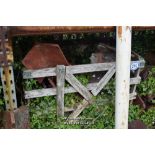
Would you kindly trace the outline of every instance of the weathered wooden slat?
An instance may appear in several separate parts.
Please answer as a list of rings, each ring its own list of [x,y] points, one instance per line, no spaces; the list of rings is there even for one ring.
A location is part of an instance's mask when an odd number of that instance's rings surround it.
[[[45,89],[40,89],[28,91],[25,91],[25,99],[29,99],[41,97],[48,96],[52,96],[56,95],[56,88],[47,88]]]
[[[140,83],[141,82],[141,78],[142,77],[138,76],[134,78],[130,78],[130,85],[136,84],[135,85]]]
[[[102,63],[90,64],[78,65],[70,66],[66,66],[66,70],[72,74],[86,73],[90,72],[105,71],[110,69],[115,63],[116,62],[113,62],[109,63]],[[56,76],[56,68],[54,67],[55,68],[50,68],[34,70],[25,70],[23,73],[23,77],[24,79],[39,78],[43,77]],[[142,63],[143,65],[143,61],[139,61],[140,65]],[[144,66],[142,65],[138,66],[141,68]],[[133,61],[132,61],[131,64],[135,62]]]
[[[109,70],[99,82],[98,82],[96,87],[91,91],[94,96],[96,96],[103,88],[109,81],[114,74],[115,72],[115,65],[113,65]]]
[[[25,99],[35,98],[39,97],[48,96],[53,96],[57,94],[56,89],[57,88],[48,88],[44,89],[40,89],[28,91],[25,91]],[[64,90],[64,94],[73,93],[77,92],[76,88],[75,90],[71,85],[70,87],[66,87]],[[91,83],[86,86],[86,87],[88,90],[92,90],[96,85],[98,83]]]
[[[130,101],[134,101],[132,100],[136,99],[136,96],[132,96],[131,98],[130,96]]]
[[[53,96],[57,94],[56,92],[56,88],[48,88],[44,89],[40,89],[28,91],[25,91],[25,99],[35,98],[39,97],[48,96]],[[66,87],[64,90],[64,94],[73,93],[77,92],[71,85],[70,87]],[[131,78],[130,83],[131,84],[137,84],[139,83],[141,78],[137,77],[138,78]],[[97,84],[98,83],[91,83],[89,84],[85,87],[89,90],[91,90],[95,88]]]
[[[78,106],[75,111],[74,111],[70,114],[68,118],[69,122],[75,121],[73,120],[78,117],[83,110],[87,107],[89,107],[87,106],[91,103],[87,102],[84,98],[84,100],[82,100],[82,103],[78,105]]]
[[[66,68],[69,72],[70,70],[70,73],[74,74],[83,73],[91,72],[100,71],[104,71],[109,69],[114,63],[99,63],[97,64],[88,64],[82,65],[66,66]],[[53,68],[40,69],[36,70],[27,70],[23,71],[23,77],[24,79],[39,78],[43,77],[56,76],[56,69],[55,67]]]
[[[23,79],[27,79],[38,78],[45,77],[56,76],[56,68],[46,68],[46,69],[32,70],[27,70],[23,72]]]
[[[90,64],[78,65],[70,66],[66,66],[67,73],[68,72],[72,74],[86,73],[90,72],[105,71],[111,68],[115,63],[113,62],[109,63],[104,63]]]
[[[131,93],[135,93],[136,91],[137,84],[136,86],[136,84],[132,86],[131,87]],[[142,78],[138,75],[140,74],[140,70],[137,70],[135,74],[135,75],[137,78],[139,77]],[[133,101],[134,97],[130,102],[132,105]]]
[[[132,100],[136,98],[137,93],[135,92],[130,94],[129,95],[129,100]]]
[[[64,107],[64,112],[70,112],[74,111],[74,108],[72,107]]]
[[[56,69],[57,77],[57,114],[58,118],[60,115],[61,117],[64,116],[64,90],[65,76],[65,66],[63,65],[58,65]]]
[[[109,70],[114,64],[115,66],[115,62],[111,62],[109,63],[102,63],[90,64],[78,65],[70,66],[66,66],[66,70],[72,74],[86,73],[91,72],[104,71]],[[135,61],[131,61],[131,66],[134,62],[135,64]],[[141,59],[139,62],[141,64],[142,62],[143,65],[143,62]],[[144,66],[142,65],[140,65],[139,68],[141,68]],[[137,60],[136,62],[138,62]]]
[[[65,78],[75,89],[76,90],[88,101],[91,100],[92,96],[92,95],[85,86],[84,86],[78,81],[74,75],[70,73],[66,70],[66,74]]]

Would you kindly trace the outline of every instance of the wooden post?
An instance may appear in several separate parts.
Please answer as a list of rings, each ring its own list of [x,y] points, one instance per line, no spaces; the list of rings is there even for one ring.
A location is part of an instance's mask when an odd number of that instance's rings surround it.
[[[65,76],[65,66],[63,65],[58,65],[56,69],[57,77],[57,114],[58,118],[60,115],[60,117],[64,116],[64,90]]]

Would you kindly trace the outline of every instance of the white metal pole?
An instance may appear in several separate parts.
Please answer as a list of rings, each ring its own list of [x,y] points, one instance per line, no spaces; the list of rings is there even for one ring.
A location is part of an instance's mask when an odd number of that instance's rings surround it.
[[[118,129],[127,129],[128,127],[128,117],[129,99],[129,89],[130,75],[130,71],[131,53],[131,27],[127,26],[118,26],[116,29],[116,70],[116,89],[115,108],[115,128]]]

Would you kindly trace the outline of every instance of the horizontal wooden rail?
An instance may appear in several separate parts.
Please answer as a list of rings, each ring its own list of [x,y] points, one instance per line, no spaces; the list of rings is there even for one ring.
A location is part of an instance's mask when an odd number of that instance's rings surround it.
[[[115,63],[116,62],[113,62],[109,63],[104,63],[90,64],[78,65],[70,66],[66,66],[67,73],[68,72],[72,74],[76,74],[92,72],[105,71],[110,69]],[[34,70],[27,70],[23,71],[23,78],[26,79],[39,78],[43,77],[56,76],[56,67],[52,68],[50,68]],[[137,68],[143,68],[145,63],[143,60],[139,60],[141,61],[133,61],[131,62],[131,66],[133,66],[133,64],[138,64]]]
[[[66,68],[67,72],[68,72],[72,74],[86,73],[91,72],[105,71],[110,69],[115,63],[116,62],[113,62],[109,63],[104,63],[90,64],[78,65],[70,66],[66,66]]]
[[[56,88],[47,88],[45,89],[40,89],[28,91],[25,91],[25,99],[37,98],[37,97],[52,96],[57,95],[57,91]],[[74,88],[70,86],[71,87],[65,87],[64,92],[64,94],[73,93],[77,92]],[[130,85],[137,84],[139,84],[141,79],[140,77],[135,77],[137,78],[131,78],[130,81]],[[94,90],[92,89],[96,88],[97,83],[91,83],[89,84],[85,87],[89,90]]]
[[[23,72],[23,79],[27,79],[38,78],[45,77],[56,76],[56,67],[52,68],[41,69],[35,70],[27,70]]]

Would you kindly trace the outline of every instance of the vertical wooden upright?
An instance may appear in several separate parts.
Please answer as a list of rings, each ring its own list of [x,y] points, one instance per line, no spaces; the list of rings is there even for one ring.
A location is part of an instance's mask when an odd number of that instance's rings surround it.
[[[64,91],[65,75],[65,66],[63,65],[58,65],[56,69],[57,79],[57,116],[59,117],[63,117],[64,115]]]

